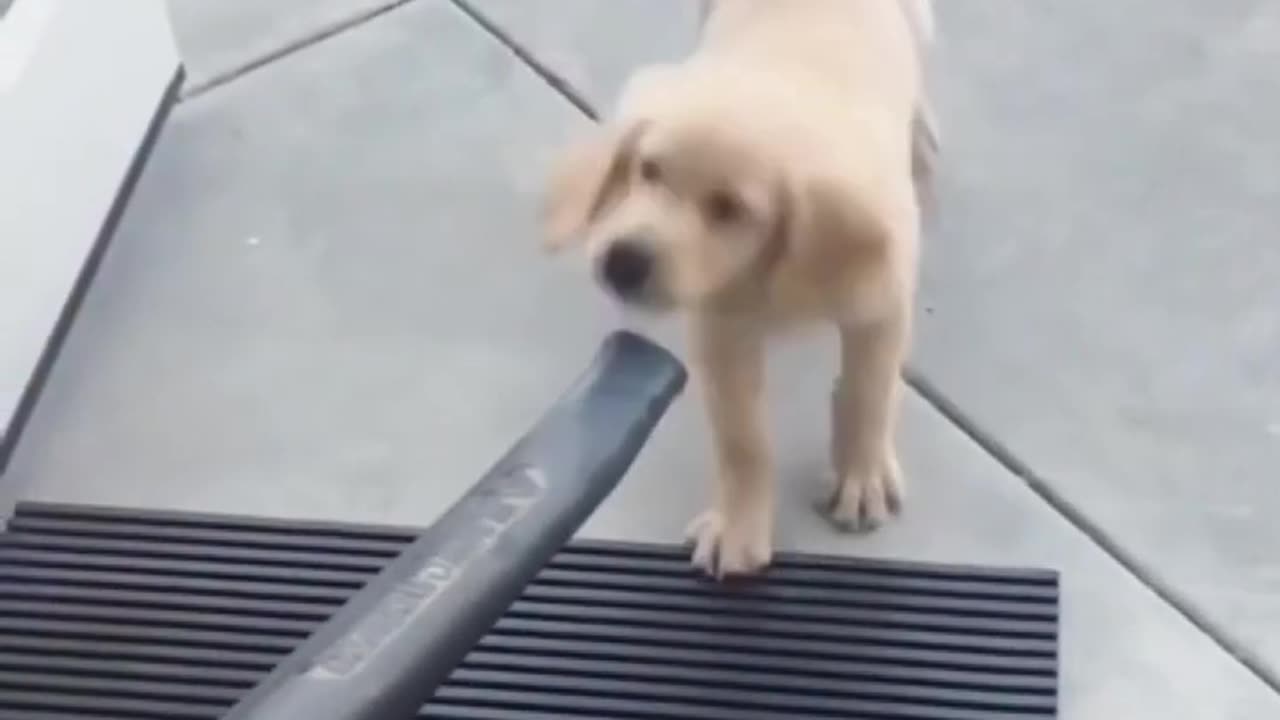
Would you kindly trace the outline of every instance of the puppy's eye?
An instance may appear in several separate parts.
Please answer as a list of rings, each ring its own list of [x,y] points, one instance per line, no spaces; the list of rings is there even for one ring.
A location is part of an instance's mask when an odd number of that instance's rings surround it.
[[[717,191],[710,194],[705,200],[705,212],[711,221],[717,223],[729,223],[737,220],[744,214],[745,209],[741,201],[731,193],[724,191]]]
[[[662,176],[662,172],[660,167],[656,161],[650,158],[646,158],[640,162],[639,171],[641,178],[647,182],[654,183],[660,181]]]

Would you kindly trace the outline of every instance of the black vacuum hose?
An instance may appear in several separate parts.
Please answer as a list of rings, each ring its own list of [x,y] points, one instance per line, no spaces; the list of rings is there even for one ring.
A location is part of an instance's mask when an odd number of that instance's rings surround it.
[[[489,630],[545,564],[615,488],[686,381],[686,370],[670,353],[638,335],[620,331],[607,338],[590,368],[511,450],[427,531],[281,664],[225,717],[229,720],[407,720],[412,719],[474,645]]]

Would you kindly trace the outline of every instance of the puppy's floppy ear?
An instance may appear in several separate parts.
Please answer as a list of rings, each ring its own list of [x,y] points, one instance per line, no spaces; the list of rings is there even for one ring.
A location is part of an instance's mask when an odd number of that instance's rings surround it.
[[[624,181],[629,164],[629,158],[642,127],[639,121],[593,129],[593,134],[569,149],[553,172],[544,208],[545,247],[555,252],[582,240],[585,231]]]
[[[638,69],[628,80],[619,99],[617,117],[621,119],[595,129],[593,135],[569,149],[552,175],[544,209],[546,247],[553,251],[563,249],[581,240],[584,232],[625,182],[631,156],[640,137],[670,97],[669,89],[677,76],[674,65],[657,64]]]

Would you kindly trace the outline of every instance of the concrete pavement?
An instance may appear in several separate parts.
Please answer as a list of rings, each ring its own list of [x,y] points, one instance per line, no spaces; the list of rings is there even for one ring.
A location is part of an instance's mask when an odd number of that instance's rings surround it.
[[[1059,567],[1064,577],[1063,718],[1259,718],[1280,716],[1280,532],[1266,517],[1279,507],[1280,414],[1279,250],[1270,240],[1280,206],[1277,77],[1267,71],[1280,45],[1280,11],[1260,0],[1084,1],[1065,6],[978,1],[942,4],[937,88],[947,136],[942,222],[928,244],[920,334],[902,443],[913,492],[903,521],[867,539],[836,536],[808,508],[825,452],[825,394],[832,361],[829,337],[801,341],[776,353],[774,418],[785,465],[779,541],[784,547],[859,554]],[[533,215],[541,176],[558,145],[589,121],[519,57],[564,80],[585,103],[604,106],[634,64],[681,54],[693,37],[693,4],[627,0],[469,0],[277,2],[266,6],[175,0],[172,15],[192,81],[157,148],[5,480],[24,498],[415,524],[431,521],[567,383],[616,318],[579,271],[538,253]],[[671,541],[702,503],[707,462],[697,405],[687,398],[668,419],[626,483],[583,531],[590,535]]]

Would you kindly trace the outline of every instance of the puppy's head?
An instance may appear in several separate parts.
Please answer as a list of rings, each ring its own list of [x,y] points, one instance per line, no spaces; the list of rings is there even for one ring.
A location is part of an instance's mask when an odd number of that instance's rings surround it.
[[[600,284],[626,303],[657,310],[698,304],[751,275],[781,243],[781,178],[777,165],[748,132],[735,129],[734,120],[710,106],[680,108],[679,103],[611,123],[570,151],[552,182],[546,216],[549,245],[556,249],[579,243],[584,245]]]
[[[546,209],[548,245],[557,250],[573,245],[583,245],[600,285],[627,304],[653,310],[698,306],[757,281],[799,249],[813,246],[809,236],[843,234],[861,219],[836,174],[813,173],[815,163],[782,139],[789,131],[738,110],[760,104],[734,102],[700,84],[685,94],[677,83],[663,87],[662,102],[632,103],[631,111],[572,148],[553,177]]]

